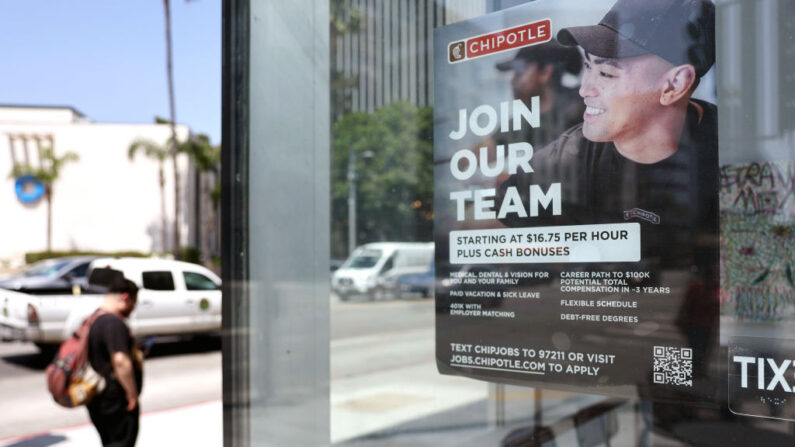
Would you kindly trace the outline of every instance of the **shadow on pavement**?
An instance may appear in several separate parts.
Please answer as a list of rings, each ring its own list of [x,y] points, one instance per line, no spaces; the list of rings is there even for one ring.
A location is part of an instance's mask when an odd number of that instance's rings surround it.
[[[65,436],[61,435],[57,435],[45,434],[22,440],[6,446],[7,447],[48,447],[67,440]]]
[[[180,355],[202,353],[221,350],[221,338],[218,336],[198,336],[187,340],[159,338],[152,347],[147,358],[153,358]]]
[[[43,371],[45,369],[52,359],[52,355],[43,353],[37,351],[24,354],[18,354],[1,357],[0,358],[3,362],[23,367],[34,370],[39,370]]]

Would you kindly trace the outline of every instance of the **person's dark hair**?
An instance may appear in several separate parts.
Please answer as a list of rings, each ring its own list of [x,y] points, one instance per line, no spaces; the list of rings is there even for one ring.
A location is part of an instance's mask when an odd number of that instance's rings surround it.
[[[137,297],[138,291],[139,289],[135,283],[127,279],[122,276],[118,276],[114,278],[109,287],[109,293],[120,294],[126,293],[133,297]]]

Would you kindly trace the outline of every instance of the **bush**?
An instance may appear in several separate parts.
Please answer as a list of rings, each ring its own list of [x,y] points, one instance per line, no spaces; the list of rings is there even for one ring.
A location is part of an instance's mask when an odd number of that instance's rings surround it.
[[[148,257],[152,255],[149,254],[133,251],[106,252],[92,251],[43,251],[39,252],[30,252],[25,254],[25,261],[28,265],[42,260],[61,257],[82,256],[124,257]]]
[[[201,252],[198,248],[190,246],[180,248],[180,260],[196,264],[202,265],[201,258]]]

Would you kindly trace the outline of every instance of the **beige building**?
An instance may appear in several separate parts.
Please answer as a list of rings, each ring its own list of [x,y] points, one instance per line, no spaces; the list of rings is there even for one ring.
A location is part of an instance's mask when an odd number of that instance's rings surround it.
[[[47,240],[47,203],[44,197],[32,203],[24,203],[15,187],[16,180],[11,174],[14,164],[38,165],[42,147],[51,147],[58,158],[71,150],[79,156],[79,161],[66,163],[53,187],[52,208],[52,250],[65,251],[76,250],[161,252],[172,247],[174,203],[173,168],[170,159],[165,162],[165,209],[167,234],[165,244],[162,235],[161,195],[159,185],[158,163],[139,152],[132,162],[128,157],[128,147],[138,138],[148,139],[164,145],[170,136],[169,126],[158,124],[95,123],[72,107],[0,106],[0,209],[5,210],[5,219],[0,220],[0,232],[3,242],[0,246],[0,263],[10,267],[21,263],[26,252],[46,250]],[[188,158],[181,154],[179,161],[180,181],[182,185],[181,245],[192,245],[195,222],[195,183]],[[188,126],[178,125],[177,131],[180,141],[189,135]]]

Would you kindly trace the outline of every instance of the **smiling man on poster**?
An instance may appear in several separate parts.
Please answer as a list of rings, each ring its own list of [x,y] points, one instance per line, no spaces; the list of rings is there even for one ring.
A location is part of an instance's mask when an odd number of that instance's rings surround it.
[[[652,183],[677,185],[676,178],[666,178],[682,164],[701,169],[702,174],[715,173],[713,185],[717,189],[717,110],[714,104],[690,98],[700,79],[714,63],[714,4],[705,0],[619,0],[597,25],[565,28],[558,33],[558,40],[564,45],[581,47],[585,54],[585,68],[579,92],[586,107],[582,123],[566,131],[555,142],[535,153],[533,174],[520,173],[512,176],[500,187],[517,186],[518,191],[525,192],[529,184],[556,180],[565,175],[569,192],[562,194],[565,200],[564,213],[544,219],[528,219],[516,214],[509,215],[501,221],[509,226],[530,226],[544,224],[575,224],[626,221],[639,221],[665,225],[674,223],[688,216],[670,215],[665,220],[661,214],[679,214],[698,202],[700,208],[688,210],[706,218],[717,217],[715,198],[693,196],[691,188],[675,188],[668,194],[661,194]],[[638,188],[627,190],[630,183]],[[707,178],[702,178],[702,184],[709,183]]]
[[[579,92],[586,107],[582,122],[563,133],[558,139],[534,155],[534,173],[516,173],[500,186],[498,206],[510,186],[525,195],[534,185],[562,184],[562,212],[530,217],[511,214],[500,221],[510,227],[581,225],[634,222],[640,223],[641,262],[621,265],[648,276],[646,282],[658,286],[680,304],[674,321],[696,359],[693,369],[697,376],[706,373],[716,335],[718,304],[714,293],[677,293],[680,289],[690,290],[699,283],[705,291],[717,291],[718,237],[718,173],[717,106],[691,96],[715,61],[714,4],[708,0],[618,0],[597,25],[562,28],[557,34],[558,41],[565,46],[578,46],[584,51],[584,71]],[[660,280],[674,271],[690,271],[689,283],[681,287]],[[596,269],[595,264],[583,264],[583,268]]]

